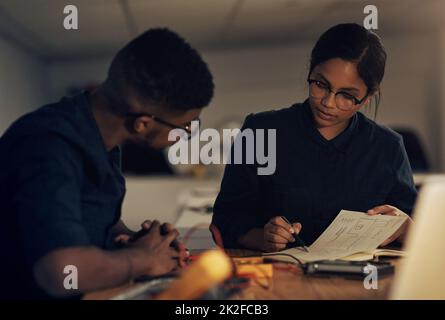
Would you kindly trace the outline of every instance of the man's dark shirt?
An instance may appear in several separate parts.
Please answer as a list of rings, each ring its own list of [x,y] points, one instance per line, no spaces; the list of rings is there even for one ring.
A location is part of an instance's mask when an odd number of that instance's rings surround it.
[[[109,240],[109,230],[120,218],[122,201],[125,191],[125,182],[120,170],[120,150],[116,148],[107,152],[100,132],[92,113],[87,94],[80,94],[71,98],[64,98],[58,103],[50,104],[22,117],[14,123],[0,139],[0,213],[2,229],[0,233],[0,298],[44,298],[49,297],[37,286],[32,273],[33,265],[43,256],[56,249],[80,246],[94,246],[105,248]]]
[[[400,135],[370,120],[360,113],[354,115],[346,129],[332,140],[327,140],[320,134],[315,125],[308,101],[277,111],[266,112],[248,116],[243,128],[260,129],[276,129],[276,170],[273,175],[263,176],[257,174],[257,165],[241,164],[227,164],[220,193],[215,203],[213,222],[220,230],[225,248],[239,248],[238,238],[252,228],[261,228],[274,216],[285,215],[290,221],[302,223],[301,238],[309,245],[324,231],[342,209],[366,211],[378,205],[390,204],[410,215],[417,194],[413,181],[410,165]]]

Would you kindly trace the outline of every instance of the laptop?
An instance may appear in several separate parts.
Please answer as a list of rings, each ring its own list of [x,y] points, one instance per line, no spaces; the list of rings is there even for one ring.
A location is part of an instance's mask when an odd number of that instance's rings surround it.
[[[413,220],[415,221],[407,236],[405,247],[407,254],[406,258],[400,261],[401,264],[396,273],[390,293],[390,299],[445,299],[445,188],[445,179],[429,179],[422,187],[420,192],[414,209]]]

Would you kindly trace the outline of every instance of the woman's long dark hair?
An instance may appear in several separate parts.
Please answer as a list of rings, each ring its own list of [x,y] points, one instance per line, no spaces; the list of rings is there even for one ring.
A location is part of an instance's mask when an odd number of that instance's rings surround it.
[[[375,117],[376,117],[381,95],[380,88],[380,84],[384,75],[387,54],[378,35],[358,24],[352,23],[335,25],[321,35],[314,47],[311,54],[309,73],[310,74],[316,66],[330,59],[337,58],[356,63],[359,76],[364,82],[368,89],[368,94],[375,95]]]

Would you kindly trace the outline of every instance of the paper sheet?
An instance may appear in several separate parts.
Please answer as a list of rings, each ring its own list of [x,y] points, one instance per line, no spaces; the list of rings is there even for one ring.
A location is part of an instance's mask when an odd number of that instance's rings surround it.
[[[309,252],[306,252],[299,248],[293,248],[281,251],[280,254],[289,254],[303,262],[307,262],[328,259],[337,259],[361,252],[371,253],[383,242],[397,231],[407,218],[406,216],[396,216],[380,215],[370,216],[365,213],[352,211],[342,210],[335,219],[316,241],[309,247]],[[292,259],[283,257],[283,260],[292,261]],[[273,252],[271,255],[277,254]]]

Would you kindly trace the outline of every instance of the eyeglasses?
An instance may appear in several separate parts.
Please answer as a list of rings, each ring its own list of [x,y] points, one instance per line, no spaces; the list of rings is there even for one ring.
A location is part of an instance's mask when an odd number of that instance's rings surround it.
[[[321,99],[326,97],[331,92],[335,94],[335,100],[337,108],[344,111],[349,111],[355,106],[363,103],[368,95],[368,91],[364,98],[360,100],[352,95],[346,92],[342,91],[335,92],[331,90],[330,86],[324,82],[319,80],[308,79],[310,96],[317,99]]]
[[[127,117],[138,117],[145,116],[149,117],[155,121],[162,124],[170,127],[174,129],[181,129],[187,132],[187,140],[189,140],[193,137],[196,132],[192,132],[192,125],[191,125],[193,121],[198,121],[198,128],[200,127],[201,121],[199,117],[194,119],[188,124],[185,126],[178,126],[180,125],[173,124],[158,117],[150,114],[144,113],[128,113],[124,115]]]

